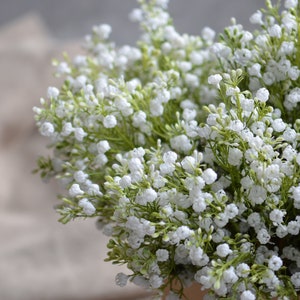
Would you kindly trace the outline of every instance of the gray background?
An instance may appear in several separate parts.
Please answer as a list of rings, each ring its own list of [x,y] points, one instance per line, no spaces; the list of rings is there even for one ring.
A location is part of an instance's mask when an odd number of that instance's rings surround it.
[[[132,44],[138,36],[137,25],[131,23],[128,19],[128,13],[137,6],[136,0],[0,0],[0,26],[5,24],[29,12],[37,12],[42,18],[48,27],[54,38],[61,39],[69,39],[80,38],[90,31],[92,25],[103,23],[108,23],[112,25],[113,29],[112,38],[119,44],[127,43]],[[170,0],[169,5],[171,14],[173,17],[176,28],[181,33],[199,34],[201,30],[204,26],[209,26],[218,31],[230,23],[230,18],[235,16],[238,22],[244,24],[246,28],[249,27],[249,16],[258,9],[264,6],[264,0]]]

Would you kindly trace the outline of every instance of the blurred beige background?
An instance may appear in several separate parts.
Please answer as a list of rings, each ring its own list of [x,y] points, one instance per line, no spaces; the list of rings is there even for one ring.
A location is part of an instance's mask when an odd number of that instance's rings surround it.
[[[63,299],[67,300],[110,299],[139,299],[147,297],[145,293],[132,285],[122,289],[114,285],[114,275],[124,269],[102,261],[106,255],[106,239],[96,228],[93,220],[72,222],[64,226],[57,222],[58,216],[53,210],[58,189],[54,182],[47,184],[42,183],[39,177],[31,174],[38,156],[46,151],[46,140],[39,136],[34,125],[32,107],[39,104],[39,98],[46,95],[47,86],[58,84],[52,77],[51,58],[60,58],[62,51],[66,50],[71,56],[77,54],[81,51],[80,45],[84,35],[89,32],[93,24],[108,23],[113,27],[112,38],[119,44],[129,43],[133,44],[138,36],[137,25],[129,23],[127,15],[136,5],[136,0],[0,0],[0,170],[1,174],[0,187],[0,300],[42,300]],[[170,0],[170,10],[179,32],[198,34],[204,26],[209,26],[218,31],[229,23],[230,17],[236,16],[237,20],[249,26],[248,17],[264,4],[264,0]]]

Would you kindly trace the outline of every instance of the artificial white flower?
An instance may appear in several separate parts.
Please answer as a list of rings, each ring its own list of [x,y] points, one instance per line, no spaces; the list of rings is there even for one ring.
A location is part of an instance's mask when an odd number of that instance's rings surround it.
[[[217,176],[216,172],[213,169],[209,168],[205,170],[204,169],[202,176],[202,177],[206,183],[207,184],[211,184],[216,181],[217,177]]]
[[[275,255],[274,255],[269,259],[268,264],[268,266],[271,270],[276,271],[278,271],[281,267],[283,263],[280,257],[279,257]]]
[[[241,300],[255,300],[256,298],[255,294],[254,294],[250,291],[248,290],[246,290],[242,292],[241,296]]]
[[[99,153],[106,153],[109,149],[110,151],[110,146],[108,141],[107,140],[103,140],[97,143],[97,149]]]
[[[41,125],[40,130],[41,135],[46,136],[48,137],[53,136],[54,132],[55,134],[55,129],[52,123],[48,122],[45,122]]]
[[[129,276],[125,274],[122,272],[121,272],[117,274],[115,278],[115,281],[118,286],[123,287],[127,285],[127,283]]]
[[[117,125],[117,121],[115,116],[113,115],[107,115],[103,120],[103,126],[106,128],[113,128]]]
[[[222,76],[220,74],[216,74],[214,75],[210,75],[208,78],[208,83],[214,85],[218,86],[221,80],[222,80]]]
[[[81,199],[78,203],[78,206],[83,208],[84,213],[89,216],[93,215],[94,214],[96,210],[93,204],[85,198]]]
[[[163,262],[168,260],[169,258],[169,254],[168,250],[164,249],[159,249],[156,251],[157,261]]]
[[[52,99],[57,99],[58,95],[59,97],[60,91],[55,87],[49,87],[47,91],[47,96],[49,99],[54,98]]]
[[[77,184],[74,183],[74,185],[73,183],[69,190],[69,193],[71,197],[74,197],[84,194],[84,191],[82,191],[79,185],[80,184],[75,183]]]
[[[269,91],[265,88],[260,88],[256,93],[256,97],[259,101],[264,102],[268,101],[269,97]]]
[[[217,246],[216,251],[217,255],[221,257],[225,257],[232,253],[232,251],[229,246],[228,244],[224,243],[225,244],[221,244]]]

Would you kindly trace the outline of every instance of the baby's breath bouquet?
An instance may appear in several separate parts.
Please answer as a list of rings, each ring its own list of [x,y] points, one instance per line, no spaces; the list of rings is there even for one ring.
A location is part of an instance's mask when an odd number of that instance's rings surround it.
[[[254,13],[249,19],[258,28],[253,32],[247,31],[233,19],[231,24],[218,37],[211,28],[204,28],[199,36],[181,35],[175,30],[167,10],[167,0],[140,0],[140,6],[129,15],[131,19],[140,23],[142,34],[135,47],[129,46],[116,47],[109,39],[111,28],[107,25],[95,26],[85,42],[86,54],[55,62],[57,73],[66,79],[60,89],[49,87],[46,100],[41,100],[41,108],[34,107],[36,121],[42,135],[49,137],[53,151],[51,157],[39,158],[38,165],[43,178],[55,177],[64,185],[66,192],[58,209],[62,224],[76,218],[94,217],[104,233],[109,236],[107,261],[128,266],[128,274],[118,273],[115,282],[122,287],[129,281],[161,293],[167,287],[171,289],[168,299],[182,299],[185,286],[192,282],[198,282],[202,288],[208,290],[207,299],[297,299],[300,289],[300,51],[300,11],[298,0],[287,0],[279,6],[266,1],[266,8]]]

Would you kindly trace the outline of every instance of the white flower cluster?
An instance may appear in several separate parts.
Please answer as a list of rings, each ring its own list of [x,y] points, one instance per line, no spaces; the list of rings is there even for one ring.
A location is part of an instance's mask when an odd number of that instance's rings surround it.
[[[177,32],[167,11],[167,0],[140,1],[140,7],[133,11],[129,18],[140,23],[143,33],[136,47],[126,45],[118,48],[109,39],[111,28],[106,24],[94,27],[91,35],[87,36],[85,46],[87,54],[55,63],[58,75],[66,78],[61,88],[49,87],[46,100],[41,100],[41,108],[35,107],[36,121],[42,135],[51,139],[52,157],[39,159],[38,166],[43,177],[56,177],[65,187],[67,192],[58,210],[63,224],[77,217],[97,217],[99,226],[111,239],[108,244],[108,260],[118,263],[126,263],[132,275],[120,273],[116,276],[116,283],[123,287],[128,281],[159,291],[171,286],[170,298],[181,297],[182,288],[177,289],[171,282],[178,281],[184,286],[193,280],[209,291],[209,299],[296,299],[300,289],[300,121],[298,113],[300,106],[300,42],[299,38],[300,14],[297,0],[286,0],[282,11],[267,0],[267,8],[252,15],[250,21],[260,26],[259,30],[250,33],[234,22],[215,42],[215,31],[205,27],[200,36],[181,35]]]

